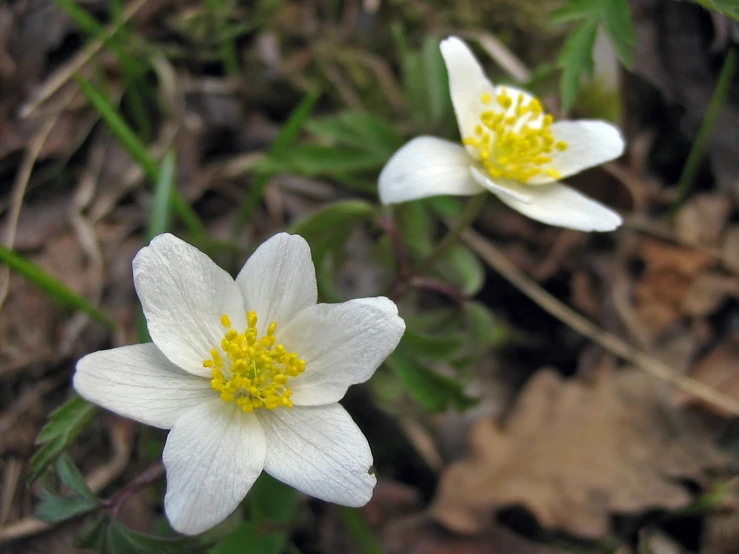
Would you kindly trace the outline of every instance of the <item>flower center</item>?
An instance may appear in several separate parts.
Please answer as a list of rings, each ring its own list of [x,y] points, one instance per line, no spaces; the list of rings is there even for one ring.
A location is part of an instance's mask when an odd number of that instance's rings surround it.
[[[215,347],[211,351],[211,358],[203,362],[204,367],[213,368],[211,384],[213,389],[220,392],[220,398],[227,403],[235,402],[245,412],[251,412],[258,408],[273,410],[280,406],[290,409],[293,405],[291,400],[292,390],[286,386],[289,379],[302,373],[305,369],[305,361],[299,358],[296,353],[288,353],[282,344],[276,344],[275,332],[277,323],[270,323],[266,335],[261,338],[257,337],[257,314],[250,310],[247,315],[248,326],[244,333],[240,333],[231,327],[230,318],[225,314],[221,316],[221,323],[227,330],[221,343],[221,347],[226,356],[226,361]]]
[[[477,150],[481,162],[493,178],[503,178],[525,183],[536,177],[544,176],[557,179],[561,176],[556,169],[547,166],[552,163],[552,154],[554,150],[563,151],[569,147],[565,141],[556,141],[551,130],[553,119],[551,115],[545,114],[541,102],[535,98],[524,104],[526,98],[523,94],[511,95],[505,87],[501,87],[495,98],[490,93],[485,93],[480,97],[483,104],[490,107],[494,99],[501,109],[483,111],[479,117],[479,123],[475,128],[475,137],[464,137],[463,143]]]

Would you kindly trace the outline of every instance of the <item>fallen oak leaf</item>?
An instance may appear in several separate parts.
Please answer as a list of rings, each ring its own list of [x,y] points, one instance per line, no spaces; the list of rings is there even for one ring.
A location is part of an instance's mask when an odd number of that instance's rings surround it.
[[[482,419],[473,427],[469,458],[451,465],[443,475],[431,512],[434,518],[451,530],[462,533],[478,533],[487,527],[497,508],[519,505],[529,509],[543,527],[560,529],[585,538],[598,538],[607,534],[610,513],[629,513],[658,508],[675,509],[687,505],[692,497],[676,479],[700,479],[704,469],[724,465],[723,456],[706,441],[684,428],[677,429],[678,414],[662,403],[649,377],[638,371],[600,374],[594,383],[564,379],[554,371],[542,370],[530,381],[503,426],[492,419]]]

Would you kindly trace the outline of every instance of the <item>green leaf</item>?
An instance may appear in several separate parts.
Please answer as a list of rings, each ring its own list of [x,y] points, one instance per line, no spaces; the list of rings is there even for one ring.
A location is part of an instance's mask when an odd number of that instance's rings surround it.
[[[343,245],[354,227],[374,216],[376,212],[374,206],[363,200],[348,200],[334,203],[297,221],[289,228],[289,232],[304,237],[311,247],[314,260],[320,260],[327,251],[337,249]]]
[[[296,141],[311,114],[316,103],[320,96],[320,91],[314,90],[309,92],[297,107],[292,112],[276,137],[270,147],[270,154],[276,154],[283,153],[289,150]]]
[[[36,439],[36,444],[42,445],[31,459],[28,479],[29,484],[35,481],[43,472],[79,435],[94,417],[97,411],[96,407],[78,396],[75,396],[50,414],[49,421],[41,431]]]
[[[120,142],[151,181],[155,183],[159,181],[159,165],[151,156],[146,146],[124,120],[107,97],[88,81],[77,76],[76,82],[87,99],[93,106],[116,138]],[[207,232],[204,226],[195,212],[174,187],[172,193],[172,205],[178,217],[188,228],[195,238],[196,242],[204,242]]]
[[[108,126],[115,137],[124,147],[135,161],[153,182],[157,181],[159,168],[157,163],[150,155],[148,149],[120,115],[115,107],[102,92],[97,89],[92,83],[77,76],[76,82],[85,96]]]
[[[158,235],[167,232],[170,228],[171,202],[174,185],[176,162],[176,158],[174,152],[169,151],[165,156],[162,162],[154,190],[154,197],[149,219],[147,230],[147,235],[149,240]]]
[[[154,536],[140,533],[127,528],[116,520],[110,522],[108,529],[108,543],[111,547],[113,554],[184,554],[204,551],[203,547],[198,544],[197,540],[190,537],[180,537],[174,538]]]
[[[476,404],[477,400],[469,397],[464,394],[461,384],[454,380],[429,369],[402,349],[398,349],[388,358],[387,363],[394,372],[411,397],[427,410],[433,412],[440,412],[452,407],[461,411],[468,409]]]
[[[72,461],[66,454],[62,454],[56,464],[57,472],[62,483],[68,487],[74,494],[63,496],[45,486],[41,487],[39,495],[41,500],[34,511],[37,518],[50,523],[62,521],[92,510],[99,506],[99,501],[86,484],[84,478]]]
[[[451,335],[443,336],[421,333],[407,328],[401,340],[401,344],[415,355],[420,358],[432,360],[450,360],[456,355],[463,344],[463,339],[458,335]]]
[[[284,552],[289,539],[288,525],[296,519],[299,497],[296,491],[263,472],[247,496],[252,519],[239,525],[217,543],[209,554],[279,554]]]
[[[285,525],[294,520],[298,506],[299,495],[293,488],[275,479],[266,473],[262,473],[248,495],[248,500],[252,515],[257,521]]]
[[[574,102],[580,85],[580,81],[583,75],[592,75],[594,67],[592,55],[599,22],[597,15],[589,15],[570,36],[564,44],[558,60],[558,65],[562,70],[560,81],[560,90],[562,98],[563,110],[568,111]]]
[[[677,184],[675,198],[671,207],[671,215],[674,216],[679,211],[683,204],[689,197],[709,145],[712,132],[732,89],[732,85],[737,68],[736,49],[732,47],[726,56],[714,90],[686,161]]]
[[[95,552],[102,553],[107,552],[106,545],[108,537],[108,529],[110,525],[110,520],[107,513],[101,513],[87,518],[74,540],[73,545],[77,549],[91,550]]]
[[[337,149],[345,148],[365,152],[378,154],[378,159],[387,160],[402,144],[402,138],[392,125],[375,115],[350,111],[346,111],[337,115],[311,119],[306,124],[306,129],[315,135],[324,139],[330,140]]]
[[[271,145],[266,161],[257,168],[258,174],[248,191],[239,209],[239,213],[234,228],[234,237],[238,236],[242,232],[262,198],[264,191],[274,175],[283,170],[281,164],[275,159],[287,157],[288,150],[292,151],[292,147],[310,115],[320,95],[320,91],[314,90],[307,94],[301,102],[292,112]]]
[[[329,146],[313,144],[299,144],[286,153],[272,155],[267,157],[257,164],[255,170],[272,174],[281,173],[292,173],[309,176],[315,176],[322,175],[332,177],[340,177],[341,173],[363,171],[376,170],[383,166],[387,159],[386,155],[364,151],[339,149]]]
[[[706,9],[722,13],[739,21],[739,2],[736,0],[694,0]]]
[[[68,455],[62,454],[57,461],[56,466],[59,477],[62,483],[72,491],[78,495],[94,502],[97,502],[97,498],[89,488],[84,477]]]
[[[0,262],[6,265],[12,270],[32,282],[58,303],[65,308],[84,312],[112,330],[115,326],[114,322],[105,314],[85,298],[77,294],[39,267],[15,252],[4,247],[0,246]]]
[[[636,42],[636,33],[633,22],[630,8],[627,0],[600,0],[600,4],[601,10],[600,17],[606,31],[613,45],[615,51],[622,64],[628,68],[633,67],[634,57],[634,46]]]
[[[34,511],[35,517],[48,523],[54,523],[64,521],[93,510],[98,507],[98,502],[85,497],[76,495],[72,496],[60,496],[42,486],[39,491],[40,502],[36,507]]]
[[[369,524],[365,515],[361,509],[340,506],[336,508],[340,518],[354,540],[354,544],[361,554],[384,554],[385,551],[377,535]]]
[[[485,268],[479,258],[464,244],[458,243],[450,247],[434,265],[434,271],[451,284],[457,287],[467,296],[473,296],[479,292],[485,282]]]
[[[562,23],[585,18],[597,11],[598,7],[598,0],[567,0],[566,5],[552,12],[550,18],[553,23]]]
[[[468,343],[475,358],[491,348],[497,347],[503,344],[508,340],[509,330],[508,326],[503,322],[497,319],[487,306],[479,302],[471,301],[466,303],[464,310],[464,316],[466,323]]]
[[[425,81],[425,88],[430,122],[434,128],[438,128],[452,108],[447,70],[439,46],[439,41],[437,37],[427,36],[424,40],[420,53]]]
[[[420,260],[428,256],[433,250],[432,238],[437,224],[431,215],[428,205],[428,201],[405,202],[394,207],[393,218],[399,234],[406,248],[414,259]]]

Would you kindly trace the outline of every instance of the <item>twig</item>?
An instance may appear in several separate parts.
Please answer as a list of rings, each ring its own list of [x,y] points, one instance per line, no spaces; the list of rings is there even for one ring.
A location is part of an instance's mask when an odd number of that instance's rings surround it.
[[[118,424],[111,430],[111,440],[113,448],[113,454],[110,460],[102,466],[90,473],[86,480],[90,490],[96,493],[106,487],[122,473],[128,464],[132,450],[132,430],[133,423],[127,420],[119,420]],[[56,525],[45,522],[32,517],[27,517],[0,529],[0,544],[34,535],[49,529]]]
[[[438,244],[435,249],[413,273],[419,275],[423,274],[435,264],[459,239],[463,232],[475,219],[484,205],[488,195],[484,192],[473,197],[466,206],[463,212],[450,228],[449,232]]]
[[[111,498],[107,500],[103,501],[102,505],[110,510],[112,515],[116,515],[126,500],[146,486],[160,479],[165,474],[165,469],[162,461],[157,461],[145,470]]]
[[[22,205],[33,168],[51,131],[58,120],[59,115],[55,114],[47,119],[26,150],[14,183],[11,208],[8,216],[3,243],[8,250],[13,248]],[[10,282],[10,268],[4,265],[0,271],[0,310],[8,294]]]
[[[125,24],[146,4],[148,0],[134,0],[123,12],[120,17],[116,20],[116,24],[107,27],[102,37],[92,42],[52,75],[45,83],[31,101],[23,105],[20,110],[20,116],[24,118],[33,114],[38,108],[42,104],[60,89],[74,74],[78,72],[101,50],[105,43],[109,39]]]
[[[466,230],[461,235],[464,242],[503,277],[547,312],[581,334],[591,339],[605,349],[626,360],[650,374],[671,384],[685,392],[721,408],[735,415],[739,415],[739,402],[694,379],[681,375],[668,366],[644,352],[638,350],[607,331],[599,327],[551,295],[507,260],[505,256],[483,237],[471,230]]]

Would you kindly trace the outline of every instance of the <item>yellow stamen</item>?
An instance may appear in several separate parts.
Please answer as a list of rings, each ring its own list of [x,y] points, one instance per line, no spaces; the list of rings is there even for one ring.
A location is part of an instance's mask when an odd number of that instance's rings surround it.
[[[555,151],[562,152],[568,148],[567,141],[556,140],[552,132],[553,117],[549,114],[545,114],[541,102],[535,98],[524,104],[526,98],[522,93],[512,94],[505,88],[501,87],[494,98],[499,109],[482,111],[474,132],[475,136],[463,138],[463,144],[475,149],[483,165],[493,178],[503,178],[526,183],[537,177],[561,178],[559,172],[550,165],[553,161],[551,154]],[[491,105],[493,98],[488,92],[479,97],[484,105]]]
[[[301,374],[305,369],[305,361],[299,358],[297,354],[287,352],[283,345],[277,344],[275,334],[277,326],[274,322],[270,323],[264,336],[259,339],[256,326],[258,320],[256,312],[249,311],[247,315],[247,328],[242,334],[231,328],[231,321],[227,314],[221,315],[221,323],[227,330],[221,342],[221,348],[226,356],[226,360],[215,347],[211,351],[211,358],[203,361],[203,367],[212,368],[211,388],[218,392],[223,401],[229,403],[234,402],[245,412],[251,412],[259,408],[273,410],[281,407],[290,408],[294,405],[291,400],[292,390],[286,386],[290,378]]]

